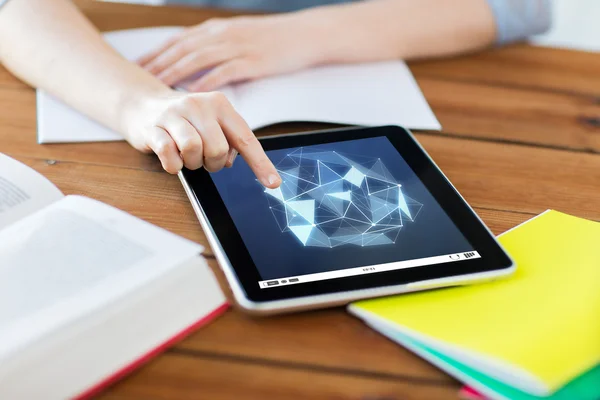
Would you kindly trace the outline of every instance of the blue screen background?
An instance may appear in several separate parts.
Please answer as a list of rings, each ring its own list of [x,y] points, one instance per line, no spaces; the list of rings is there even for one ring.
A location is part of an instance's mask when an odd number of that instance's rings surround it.
[[[332,248],[316,247],[305,247],[290,231],[282,233],[270,209],[266,194],[245,161],[241,157],[237,158],[232,168],[221,170],[211,176],[263,280],[365,266],[475,250],[458,229],[386,137],[371,138],[311,146],[304,146],[304,149],[332,150],[340,153],[353,154],[380,159],[397,181],[401,183],[404,193],[422,203],[423,207],[415,221],[403,227],[395,243],[363,247],[351,245],[344,245]],[[277,165],[292,150],[283,149],[266,152],[272,162]]]

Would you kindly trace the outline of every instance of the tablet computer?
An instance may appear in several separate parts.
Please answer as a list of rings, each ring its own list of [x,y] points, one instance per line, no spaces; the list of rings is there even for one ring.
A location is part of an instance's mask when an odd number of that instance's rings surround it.
[[[227,278],[239,306],[251,312],[264,314],[344,304],[358,299],[487,280],[511,273],[516,266],[491,233],[419,144],[409,131],[397,126],[349,128],[265,138],[261,140],[262,146],[282,177],[282,185],[276,189],[267,189],[259,183],[244,160],[239,156],[232,167],[212,174],[203,169],[181,171],[180,178],[217,259]]]

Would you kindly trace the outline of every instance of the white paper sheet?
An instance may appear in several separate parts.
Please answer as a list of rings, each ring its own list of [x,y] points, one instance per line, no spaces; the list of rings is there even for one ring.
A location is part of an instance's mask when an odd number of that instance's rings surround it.
[[[378,63],[320,67],[291,74],[273,77],[223,88],[232,103],[253,129],[280,122],[297,121],[309,121],[371,126],[394,124],[413,129],[423,129],[440,130],[441,126],[430,108],[406,64],[400,61]],[[80,114],[42,90],[37,91],[38,143],[82,142],[123,140],[120,135]],[[104,35],[107,41],[127,59],[134,60],[161,44],[183,28],[177,27],[161,27],[110,32]]]
[[[413,129],[430,129],[437,130],[441,128],[406,64],[398,61],[348,65],[325,66],[301,71],[291,74],[272,77],[233,86],[234,96],[232,103],[253,129],[284,121],[311,121],[369,126],[386,125],[400,125]]]
[[[121,135],[74,110],[43,90],[37,89],[37,135],[39,143],[89,142],[102,141],[111,141],[124,140]],[[140,29],[116,31],[104,35],[106,41],[128,60],[135,60],[165,42],[170,37],[183,28],[177,27],[161,27],[163,28]]]

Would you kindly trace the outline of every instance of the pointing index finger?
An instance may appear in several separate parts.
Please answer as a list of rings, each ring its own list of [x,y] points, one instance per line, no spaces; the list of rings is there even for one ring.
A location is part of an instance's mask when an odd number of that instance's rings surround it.
[[[281,179],[275,167],[269,159],[263,149],[260,143],[241,116],[240,117],[231,107],[231,111],[226,117],[221,120],[222,127],[225,134],[231,147],[235,148],[248,164],[259,180],[264,186],[273,189],[279,187],[281,183]]]

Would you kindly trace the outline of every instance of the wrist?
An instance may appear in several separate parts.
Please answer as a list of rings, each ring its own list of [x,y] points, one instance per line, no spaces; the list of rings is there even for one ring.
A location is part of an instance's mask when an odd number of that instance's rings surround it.
[[[127,141],[133,144],[135,134],[140,131],[140,128],[144,126],[152,116],[159,112],[161,101],[173,96],[177,93],[174,90],[163,84],[150,87],[145,87],[135,90],[128,90],[123,96],[118,105],[118,112],[119,130]]]

